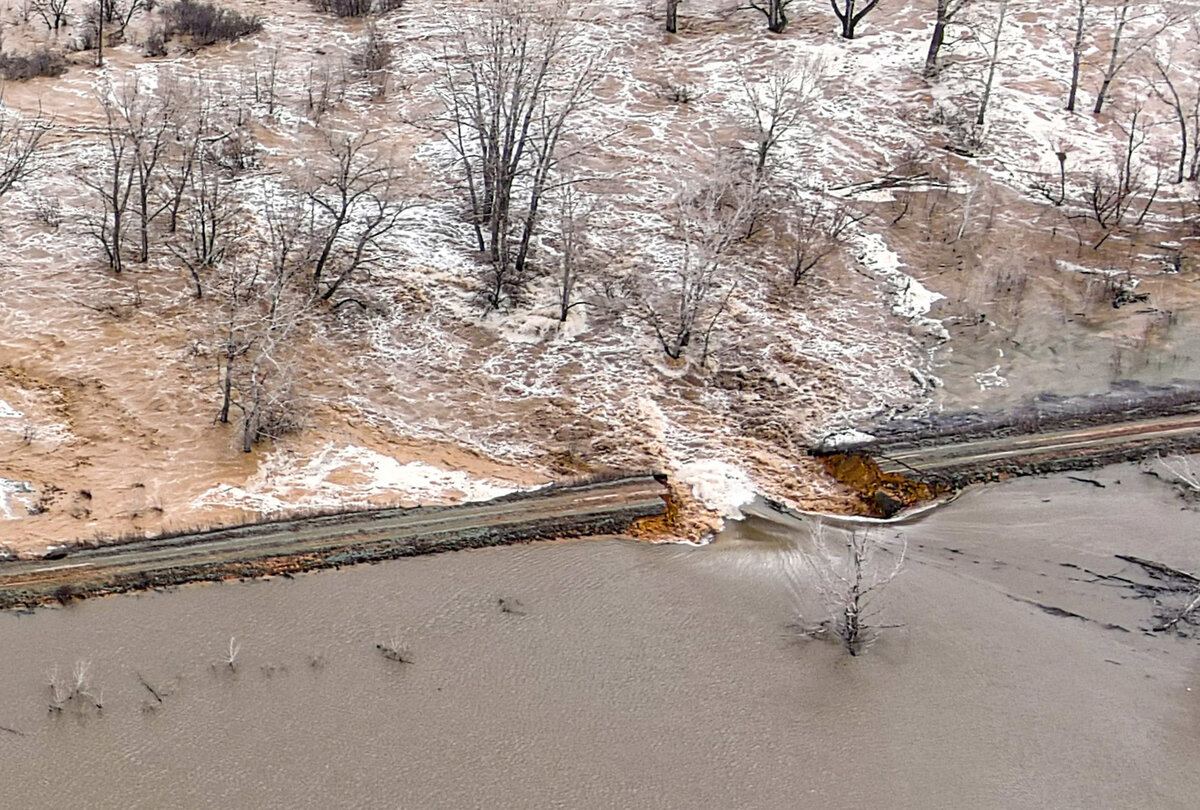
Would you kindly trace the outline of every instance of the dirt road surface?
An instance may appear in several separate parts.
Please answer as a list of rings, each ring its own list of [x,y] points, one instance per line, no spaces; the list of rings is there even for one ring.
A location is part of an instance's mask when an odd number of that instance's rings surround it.
[[[456,506],[377,510],[297,519],[141,541],[115,546],[78,549],[59,559],[20,560],[0,564],[0,607],[31,603],[48,598],[55,589],[67,585],[79,588],[77,593],[104,592],[249,573],[270,573],[270,561],[291,560],[282,571],[337,565],[468,547],[623,530],[638,518],[662,514],[666,507],[664,486],[652,476],[644,475],[603,482],[550,488],[499,499]]]
[[[1190,413],[1121,423],[1049,431],[1026,435],[965,440],[932,446],[899,445],[874,447],[869,450],[883,473],[935,477],[944,476],[959,484],[978,479],[999,468],[1019,468],[1030,473],[1085,466],[1117,456],[1130,459],[1158,452],[1178,452],[1200,448],[1200,414]]]

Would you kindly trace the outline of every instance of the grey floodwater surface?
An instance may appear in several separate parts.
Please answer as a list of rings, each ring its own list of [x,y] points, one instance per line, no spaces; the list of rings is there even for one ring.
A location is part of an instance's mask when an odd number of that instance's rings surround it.
[[[1168,487],[1126,466],[1096,472],[1102,488],[1062,478],[1017,481],[974,492],[906,528],[910,563],[884,596],[885,617],[905,627],[888,632],[865,656],[850,659],[828,642],[798,640],[788,625],[815,608],[796,549],[808,531],[800,522],[750,518],[707,547],[653,546],[622,540],[570,542],[470,551],[265,581],[189,587],[173,592],[107,598],[28,615],[0,614],[1,807],[432,807],[1195,808],[1200,791],[1200,647],[1193,641],[1145,636],[1149,606],[1118,589],[1083,581],[1077,566],[1119,570],[1113,552],[1134,553],[1182,567],[1200,567],[1200,520]],[[47,671],[69,671],[77,660],[88,660],[103,711],[48,713]],[[411,664],[386,660],[375,644],[403,646]],[[233,635],[240,647],[235,670],[220,662]],[[1052,616],[1033,603],[1061,606],[1086,618]]]

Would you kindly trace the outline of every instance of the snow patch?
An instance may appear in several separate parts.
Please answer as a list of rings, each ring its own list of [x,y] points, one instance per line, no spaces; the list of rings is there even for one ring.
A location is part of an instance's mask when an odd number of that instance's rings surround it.
[[[693,496],[703,503],[706,508],[730,519],[741,520],[744,516],[739,509],[755,500],[756,492],[753,483],[745,472],[727,463],[719,461],[691,462],[680,467],[676,474],[677,480],[691,487]]]
[[[17,410],[4,401],[0,399],[0,419],[20,419],[24,417],[23,413]]]

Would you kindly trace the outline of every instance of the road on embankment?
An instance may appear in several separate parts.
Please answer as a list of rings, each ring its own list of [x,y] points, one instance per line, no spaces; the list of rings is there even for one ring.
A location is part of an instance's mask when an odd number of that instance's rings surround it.
[[[653,475],[637,475],[612,480],[554,487],[456,506],[358,511],[228,528],[96,548],[77,548],[60,559],[20,560],[0,563],[0,608],[32,604],[57,598],[177,584],[183,582],[294,571],[458,549],[552,538],[626,532],[636,520],[665,513],[667,488]]]
[[[947,477],[960,483],[998,469],[1009,471],[1018,469],[1038,472],[1082,466],[1123,458],[1133,458],[1159,452],[1174,452],[1200,449],[1200,413],[1186,413],[1169,416],[1001,437],[968,438],[960,441],[948,440],[943,443],[890,445],[885,442],[862,448],[876,461],[881,472],[906,476]]]

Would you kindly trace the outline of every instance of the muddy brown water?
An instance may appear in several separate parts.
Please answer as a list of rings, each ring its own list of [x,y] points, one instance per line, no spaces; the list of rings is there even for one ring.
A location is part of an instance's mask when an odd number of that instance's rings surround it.
[[[1121,590],[1087,582],[1063,563],[1116,572],[1115,552],[1147,556],[1178,567],[1200,568],[1200,518],[1164,484],[1127,465],[1090,473],[1104,488],[1058,476],[979,489],[917,522],[881,533],[907,535],[910,561],[880,604],[888,621],[900,623],[864,656],[851,659],[827,642],[798,641],[786,626],[812,607],[811,590],[794,562],[808,530],[795,521],[749,518],[706,547],[655,546],[620,540],[544,544],[463,552],[279,579],[101,599],[28,615],[0,615],[0,750],[5,765],[0,807],[180,807],[590,807],[1193,808],[1200,788],[1194,757],[1200,737],[1200,647],[1193,641],[1145,636],[1149,607]],[[47,671],[88,659],[103,711],[47,713]],[[403,646],[411,665],[384,660],[374,646]],[[236,670],[218,662],[233,635],[240,646]],[[1029,602],[1060,606],[1090,620],[1052,616]],[[139,675],[163,694],[161,704],[138,681]]]

